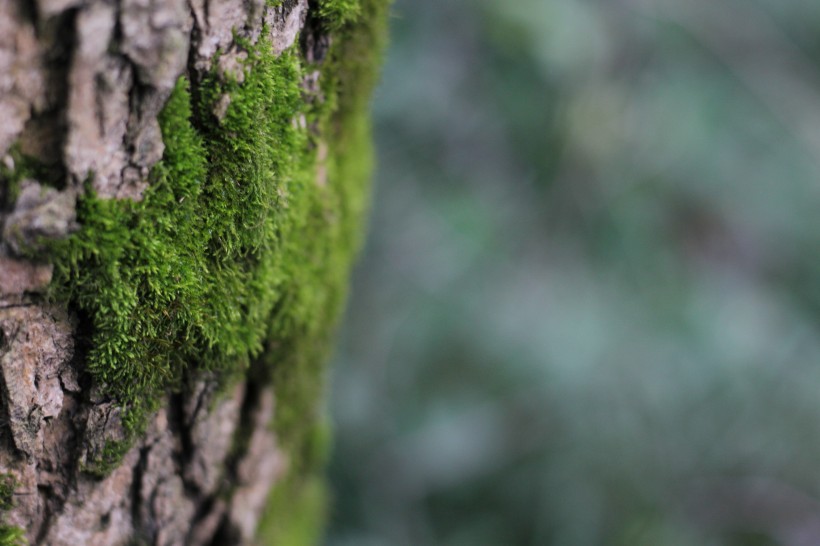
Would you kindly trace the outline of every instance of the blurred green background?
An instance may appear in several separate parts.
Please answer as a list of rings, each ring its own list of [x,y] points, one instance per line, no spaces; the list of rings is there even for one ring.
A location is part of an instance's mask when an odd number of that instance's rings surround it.
[[[335,442],[330,471],[334,499],[325,544],[332,546],[419,545],[819,545],[820,536],[820,2],[805,0],[398,0],[392,13],[392,42],[374,108],[379,163],[369,240],[357,272],[331,382]]]

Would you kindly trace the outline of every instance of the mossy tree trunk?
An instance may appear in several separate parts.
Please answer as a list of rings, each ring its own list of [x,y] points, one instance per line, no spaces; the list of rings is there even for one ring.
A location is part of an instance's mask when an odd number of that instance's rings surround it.
[[[0,545],[22,543],[59,545],[309,543],[319,535],[324,501],[320,473],[328,437],[321,410],[322,370],[366,209],[370,155],[367,104],[383,40],[387,0],[0,0],[0,455]]]

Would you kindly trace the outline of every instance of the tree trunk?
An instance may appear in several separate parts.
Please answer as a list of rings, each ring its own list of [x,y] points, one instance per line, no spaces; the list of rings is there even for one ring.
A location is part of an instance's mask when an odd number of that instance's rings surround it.
[[[324,502],[321,475],[327,434],[321,408],[322,370],[366,206],[369,147],[367,105],[384,33],[386,0],[0,0],[0,462],[0,545],[22,543],[58,545],[307,543],[319,536]]]

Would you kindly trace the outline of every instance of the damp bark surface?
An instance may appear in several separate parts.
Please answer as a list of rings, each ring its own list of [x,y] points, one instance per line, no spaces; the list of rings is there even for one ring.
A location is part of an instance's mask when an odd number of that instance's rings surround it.
[[[378,55],[381,39],[386,2],[283,0],[0,0],[0,474],[14,489],[0,504],[0,544],[28,543],[45,545],[186,544],[263,544],[287,527],[293,506],[315,512],[319,528],[322,508],[309,500],[324,451],[320,369],[340,306],[366,203],[368,161],[366,104]],[[247,188],[253,202],[266,198],[257,217],[237,219],[210,241],[206,233],[175,234],[173,225],[163,228],[164,246],[152,254],[152,240],[127,234],[160,226],[194,199],[211,215],[219,216],[222,205],[205,208],[224,188]],[[287,155],[263,165],[224,162],[223,156],[246,153],[235,133],[250,104],[276,105],[290,99],[291,109],[256,123],[282,125],[265,133],[267,151],[288,150]],[[134,279],[127,300],[135,330],[109,320],[125,303],[105,300],[120,278]],[[216,270],[238,271],[231,281],[254,286],[246,291],[197,288]],[[258,247],[242,242],[243,233],[267,222],[271,240]],[[232,297],[241,294],[218,309],[237,310],[213,326],[207,300]],[[275,63],[274,84],[253,91],[264,63]],[[192,135],[196,154],[177,142],[176,122]],[[101,276],[97,302],[85,276]],[[187,169],[177,158],[187,153],[198,167]],[[183,105],[176,118],[167,112],[169,101]],[[148,217],[158,202],[172,212]],[[279,102],[279,86],[294,91]],[[216,219],[192,226],[221,226]],[[188,171],[201,173],[184,185]],[[251,91],[265,96],[246,101]],[[159,287],[166,278],[179,284]],[[185,285],[182,271],[195,281]]]

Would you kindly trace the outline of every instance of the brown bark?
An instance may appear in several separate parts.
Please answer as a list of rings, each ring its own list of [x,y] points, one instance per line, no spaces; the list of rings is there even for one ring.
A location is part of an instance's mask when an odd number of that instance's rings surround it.
[[[75,333],[81,326],[61,308],[45,304],[39,295],[51,279],[51,265],[22,258],[20,245],[33,246],[44,237],[62,237],[74,228],[74,201],[89,171],[96,194],[111,199],[140,199],[152,166],[162,157],[163,147],[157,117],[179,75],[186,71],[193,79],[210,69],[215,52],[222,51],[217,70],[230,71],[242,54],[233,44],[235,34],[256,42],[266,22],[276,51],[289,47],[306,22],[308,0],[289,0],[274,9],[259,0],[0,0],[0,156],[9,170],[15,166],[8,152],[13,143],[23,152],[50,163],[62,189],[46,189],[35,180],[24,180],[15,203],[9,203],[8,188],[0,188],[2,235],[0,259],[0,472],[13,474],[17,481],[14,507],[5,517],[7,523],[25,528],[31,544],[68,545],[112,545],[134,540],[148,544],[231,544],[251,541],[269,489],[287,464],[269,427],[275,399],[272,388],[240,383],[227,395],[216,396],[216,386],[201,378],[189,393],[169,395],[164,407],[154,416],[145,435],[125,456],[121,464],[103,479],[83,472],[84,461],[93,460],[107,442],[123,437],[119,408],[91,388],[83,377]],[[235,435],[251,431],[245,449],[235,452]]]

